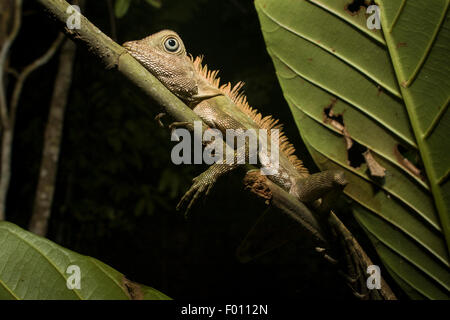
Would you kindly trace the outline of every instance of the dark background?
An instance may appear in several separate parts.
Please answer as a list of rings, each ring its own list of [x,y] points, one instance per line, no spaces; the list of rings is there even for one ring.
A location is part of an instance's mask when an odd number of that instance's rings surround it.
[[[171,143],[169,132],[160,128],[153,119],[160,109],[115,70],[106,70],[102,62],[82,46],[78,46],[72,85],[66,112],[60,162],[48,238],[67,248],[99,259],[125,274],[129,279],[155,288],[174,298],[279,298],[300,299],[309,298],[354,299],[344,282],[329,265],[316,254],[312,243],[299,233],[299,239],[245,264],[240,263],[235,256],[236,249],[265,207],[243,190],[240,173],[222,177],[209,198],[197,204],[186,220],[181,212],[174,211],[176,204],[189,186],[191,179],[205,169],[201,166],[187,165],[174,166],[170,160]],[[139,39],[162,29],[173,29],[181,35],[188,51],[194,55],[204,54],[206,63],[213,69],[220,69],[222,81],[244,81],[249,102],[265,115],[271,114],[285,123],[285,130],[297,149],[297,153],[311,171],[317,170],[305,149],[278,84],[274,68],[266,51],[253,1],[225,0],[162,0],[162,7],[157,10],[143,1],[135,0],[124,18],[116,19],[117,43]],[[19,106],[13,153],[13,171],[7,206],[7,219],[27,229],[33,204],[42,149],[43,135],[58,60],[53,58],[51,62],[33,73],[26,82]],[[19,36],[12,49],[11,65],[19,69],[43,54],[59,32],[59,25],[48,17],[34,0],[25,0],[23,23]],[[106,34],[111,35],[110,13],[105,0],[87,0],[83,14]],[[347,208],[342,208],[338,214],[352,230],[373,259],[378,261],[367,240],[351,217]]]

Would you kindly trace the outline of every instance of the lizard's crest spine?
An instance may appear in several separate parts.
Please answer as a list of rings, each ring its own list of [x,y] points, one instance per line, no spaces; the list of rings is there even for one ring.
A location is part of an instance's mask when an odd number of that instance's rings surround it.
[[[267,135],[270,136],[270,129],[279,129],[279,145],[280,149],[287,157],[294,167],[304,174],[308,174],[308,170],[304,167],[302,162],[295,154],[295,148],[288,140],[288,139],[282,130],[283,125],[279,121],[271,116],[262,117],[262,115],[255,109],[250,106],[244,93],[242,90],[244,83],[241,81],[232,86],[230,82],[220,85],[220,77],[217,76],[219,72],[218,70],[209,70],[206,64],[202,65],[203,56],[199,56],[194,59],[192,56],[190,56],[196,71],[197,71],[198,75],[202,77],[210,84],[221,91],[224,95],[228,96],[235,104],[239,108],[257,124],[260,128],[269,130]]]

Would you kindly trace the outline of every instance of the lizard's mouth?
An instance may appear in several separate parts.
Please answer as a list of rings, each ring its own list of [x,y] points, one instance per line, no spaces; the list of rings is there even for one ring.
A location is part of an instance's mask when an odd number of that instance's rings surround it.
[[[136,49],[133,41],[129,41],[122,44],[122,46],[126,49],[129,54],[135,58],[138,58],[138,53]]]

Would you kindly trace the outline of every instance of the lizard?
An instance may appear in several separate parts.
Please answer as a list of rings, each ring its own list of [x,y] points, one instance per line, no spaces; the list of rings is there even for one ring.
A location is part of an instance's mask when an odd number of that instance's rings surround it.
[[[140,40],[124,42],[123,47],[174,94],[188,105],[209,127],[217,129],[225,134],[227,129],[242,130],[252,129],[279,130],[279,166],[275,173],[266,177],[304,203],[309,204],[315,203],[316,208],[320,206],[320,199],[327,194],[343,189],[347,183],[342,170],[329,170],[317,173],[311,174],[300,159],[295,155],[295,148],[288,140],[282,129],[282,125],[271,116],[264,117],[255,109],[250,106],[245,95],[242,91],[243,82],[239,82],[233,86],[230,82],[221,85],[218,71],[209,70],[207,66],[202,64],[203,56],[195,57],[188,54],[182,40],[178,34],[171,30],[163,30]],[[241,166],[236,160],[233,164],[218,161],[210,166],[206,171],[193,179],[193,184],[177,205],[177,209],[187,206],[186,213],[190,208],[201,195],[207,196],[220,176]],[[247,143],[244,150],[236,150],[235,159],[249,158]],[[178,126],[188,126],[193,124],[175,122],[169,127]],[[264,165],[270,167],[271,163],[266,161]]]
[[[321,226],[311,212],[319,213],[318,220],[328,221],[333,233],[341,233],[339,240],[343,246],[349,270],[353,269],[352,276],[345,276],[352,288],[357,279],[363,282],[360,254],[353,244],[348,243],[353,237],[342,231],[343,225],[331,210],[331,203],[348,183],[342,170],[328,170],[311,174],[295,154],[295,149],[282,131],[282,125],[271,116],[264,117],[255,109],[250,106],[242,90],[243,83],[239,82],[233,86],[231,83],[221,84],[217,71],[208,69],[207,65],[202,64],[203,56],[195,57],[187,53],[183,41],[175,31],[163,30],[140,40],[124,42],[123,46],[134,58],[188,106],[210,127],[225,133],[227,129],[242,130],[252,129],[279,130],[278,142],[279,152],[279,169],[275,174],[267,175],[268,179],[307,206],[299,211],[301,224],[315,235],[322,234]],[[224,174],[243,165],[238,163],[229,164],[219,160],[210,166],[206,171],[193,179],[193,184],[177,205],[177,210],[186,205],[186,214],[201,195],[207,196],[218,179]],[[249,158],[249,149],[246,142],[243,150],[236,150],[235,159]],[[333,264],[337,264],[336,260],[329,256],[324,248],[317,247],[316,251]],[[168,128],[179,126],[193,127],[191,123],[175,122]],[[159,121],[162,113],[155,118]],[[271,162],[263,164],[270,167]],[[351,289],[357,294],[357,290]]]

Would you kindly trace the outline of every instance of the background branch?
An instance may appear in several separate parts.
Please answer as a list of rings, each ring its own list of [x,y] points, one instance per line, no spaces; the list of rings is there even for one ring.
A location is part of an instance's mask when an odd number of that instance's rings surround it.
[[[9,121],[12,129],[14,128],[16,111],[24,83],[28,76],[37,69],[47,63],[54,55],[57,50],[64,39],[64,33],[59,33],[57,37],[46,52],[42,56],[38,58],[30,64],[26,66],[20,74],[19,74],[12,93],[10,104],[10,110]]]
[[[30,231],[42,236],[46,235],[48,227],[48,221],[50,216],[55,186],[63,127],[65,110],[72,80],[72,72],[76,50],[76,46],[71,40],[67,39],[61,49],[58,70],[54,83],[54,89],[44,136],[44,143],[40,169],[33,210],[29,226]]]
[[[64,38],[64,36],[61,32],[45,53],[40,57],[24,68],[17,78],[13,91],[9,108],[5,104],[2,113],[2,120],[3,126],[1,146],[1,159],[0,182],[0,220],[5,220],[6,203],[9,186],[11,178],[11,158],[12,146],[14,135],[14,129],[19,98],[25,81],[30,74],[38,68],[48,62],[54,54]],[[5,113],[4,118],[3,117],[3,112]]]
[[[8,11],[13,12],[12,23],[12,28],[10,33],[8,34],[7,29],[7,25],[4,26],[6,36],[2,43],[2,47],[0,51],[0,113],[1,121],[3,128],[8,127],[8,111],[6,95],[6,90],[4,82],[5,70],[6,62],[9,52],[10,48],[12,44],[16,38],[20,28],[21,22],[22,0],[15,0],[14,3],[10,0],[10,6],[12,5],[13,8],[2,8],[3,14],[7,14]],[[9,19],[6,19],[3,21],[7,24]],[[0,220],[4,220],[1,217],[1,211],[0,214]],[[7,5],[6,2],[2,4],[3,6]]]

